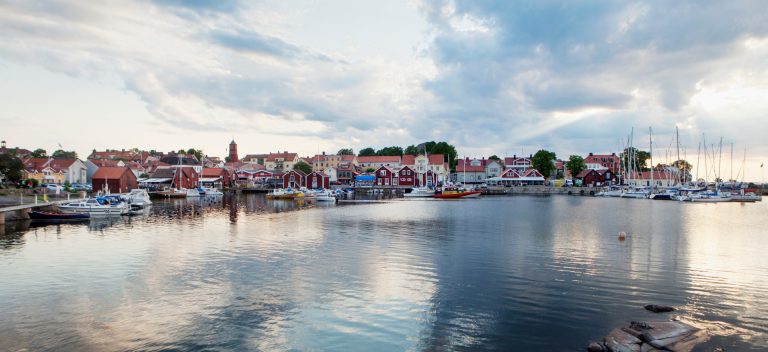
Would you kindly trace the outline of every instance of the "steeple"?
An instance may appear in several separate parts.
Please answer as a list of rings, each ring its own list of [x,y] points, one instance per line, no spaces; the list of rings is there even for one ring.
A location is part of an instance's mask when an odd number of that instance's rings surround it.
[[[237,145],[233,138],[229,146],[229,156],[230,162],[239,162],[239,159],[237,149]]]

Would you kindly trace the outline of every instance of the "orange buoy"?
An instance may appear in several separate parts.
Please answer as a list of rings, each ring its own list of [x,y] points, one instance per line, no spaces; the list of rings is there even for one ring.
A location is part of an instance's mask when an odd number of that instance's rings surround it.
[[[622,241],[626,239],[626,233],[624,231],[620,231],[618,235],[618,239],[621,241]]]

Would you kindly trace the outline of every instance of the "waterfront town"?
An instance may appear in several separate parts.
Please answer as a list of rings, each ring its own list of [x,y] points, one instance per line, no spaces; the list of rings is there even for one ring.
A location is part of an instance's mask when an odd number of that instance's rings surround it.
[[[546,150],[527,155],[468,157],[456,157],[453,147],[446,153],[430,153],[430,149],[439,149],[431,142],[407,148],[387,147],[377,151],[368,147],[356,155],[352,149],[342,149],[335,153],[324,152],[311,156],[302,156],[290,150],[258,153],[241,153],[234,138],[228,145],[228,154],[225,158],[205,155],[196,149],[162,152],[133,149],[94,150],[82,160],[73,152],[58,150],[50,155],[43,149],[32,150],[1,143],[0,154],[7,160],[15,160],[21,169],[0,177],[6,187],[37,188],[46,193],[90,191],[106,194],[127,192],[140,188],[153,192],[200,188],[245,190],[361,188],[400,189],[406,192],[418,188],[435,188],[448,185],[459,185],[466,188],[486,190],[496,188],[527,186],[576,187],[588,188],[590,195],[610,195],[613,188],[616,195],[635,197],[632,190],[645,189],[639,192],[647,199],[655,193],[667,193],[689,184],[707,187],[707,178],[693,176],[691,164],[681,159],[670,163],[658,163],[651,169],[646,166],[653,162],[648,153],[630,147],[621,153],[606,152],[572,155],[565,160]],[[738,183],[731,170],[731,178],[725,182],[716,174],[714,181],[732,184]],[[753,194],[755,189],[740,183],[739,188]]]
[[[465,186],[564,186],[601,187],[619,185],[638,187],[671,187],[684,182],[694,180],[690,164],[684,161],[667,164],[659,163],[651,170],[643,166],[633,170],[615,152],[591,153],[581,156],[572,156],[567,160],[556,158],[554,153],[547,152],[551,166],[544,174],[535,167],[533,154],[508,156],[466,157],[450,160],[454,155],[427,152],[424,147],[414,154],[378,155],[370,147],[372,155],[354,154],[351,149],[343,149],[336,153],[322,153],[312,156],[302,156],[289,150],[240,155],[236,141],[232,140],[228,146],[228,154],[225,158],[205,155],[194,149],[164,152],[129,149],[94,150],[82,160],[73,152],[57,151],[49,155],[43,149],[31,150],[19,147],[9,147],[3,140],[0,153],[19,160],[22,167],[15,179],[0,174],[0,178],[6,185],[14,183],[22,187],[56,185],[67,189],[122,193],[139,187],[154,190],[181,188],[211,187],[220,189],[235,188],[329,188],[333,186],[395,188],[434,187],[446,184],[459,184]]]

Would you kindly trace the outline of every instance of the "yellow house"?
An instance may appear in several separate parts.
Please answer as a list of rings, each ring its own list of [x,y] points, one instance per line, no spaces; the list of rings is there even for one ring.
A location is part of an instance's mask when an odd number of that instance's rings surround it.
[[[25,179],[35,179],[42,183],[48,183],[63,184],[65,181],[65,173],[62,171],[57,171],[49,167],[46,167],[41,170],[24,170],[23,174]]]

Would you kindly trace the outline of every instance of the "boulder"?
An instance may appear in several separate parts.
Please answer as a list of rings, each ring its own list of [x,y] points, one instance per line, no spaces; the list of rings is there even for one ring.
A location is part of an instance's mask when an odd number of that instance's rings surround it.
[[[627,333],[620,329],[616,328],[609,333],[604,339],[604,344],[610,352],[640,352],[640,345],[642,341],[632,335]]]
[[[676,309],[670,306],[658,305],[647,305],[643,307],[645,308],[645,309],[655,313],[671,312],[675,310]]]
[[[588,345],[587,350],[589,352],[604,352],[606,351],[605,347],[601,344],[596,342],[592,342]]]

